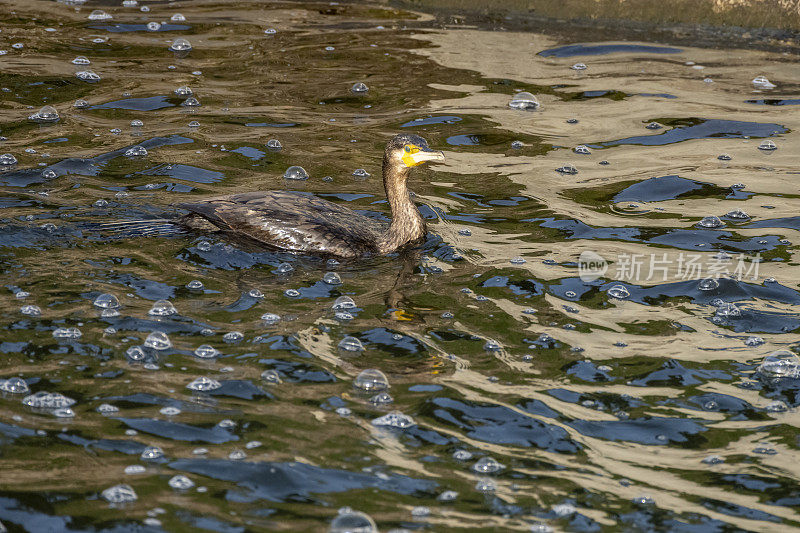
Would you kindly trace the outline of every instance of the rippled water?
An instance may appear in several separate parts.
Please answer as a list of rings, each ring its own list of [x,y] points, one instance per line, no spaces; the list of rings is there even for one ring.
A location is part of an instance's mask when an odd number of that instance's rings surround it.
[[[99,6],[15,1],[3,4],[0,149],[17,160],[0,171],[0,264],[3,280],[0,446],[0,521],[11,531],[190,531],[323,530],[365,517],[346,513],[345,506],[369,514],[380,528],[455,530],[783,531],[800,526],[797,414],[800,368],[792,350],[800,338],[797,193],[798,65],[785,54],[729,49],[694,49],[667,44],[565,41],[539,34],[438,27],[425,15],[363,5],[220,3],[101,5],[112,18],[88,17]],[[209,195],[282,188],[312,193],[384,220],[388,212],[379,177],[383,144],[397,132],[420,133],[447,161],[416,172],[412,185],[431,232],[421,250],[362,262],[338,264],[265,251],[219,234],[117,238],[95,231],[90,223],[174,216],[174,204]],[[532,111],[508,107],[514,93],[534,94],[540,106]],[[306,169],[308,180],[283,179],[292,165]],[[761,74],[777,87],[769,89],[752,81]],[[777,149],[758,149],[768,139]]]

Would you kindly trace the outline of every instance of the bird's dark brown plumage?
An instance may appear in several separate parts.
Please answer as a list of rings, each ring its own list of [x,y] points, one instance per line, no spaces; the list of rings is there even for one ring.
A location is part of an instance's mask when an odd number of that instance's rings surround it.
[[[409,169],[403,163],[403,150],[410,144],[426,154],[434,154],[427,159],[442,159],[441,153],[431,151],[424,139],[415,135],[401,134],[390,140],[384,153],[383,170],[384,186],[393,216],[391,224],[384,224],[359,214],[347,208],[308,194],[289,191],[262,191],[230,195],[178,205],[191,212],[178,220],[182,224],[193,228],[208,222],[219,229],[246,236],[266,246],[292,252],[352,258],[391,252],[423,237],[425,233],[425,225],[405,186]]]

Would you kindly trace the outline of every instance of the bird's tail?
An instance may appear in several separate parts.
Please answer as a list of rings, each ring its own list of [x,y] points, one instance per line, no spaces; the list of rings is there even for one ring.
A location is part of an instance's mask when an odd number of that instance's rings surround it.
[[[96,233],[104,238],[119,239],[138,237],[160,236],[161,237],[178,236],[186,234],[186,228],[172,220],[168,219],[147,219],[145,220],[131,220],[111,222],[85,223],[81,225],[81,229]]]

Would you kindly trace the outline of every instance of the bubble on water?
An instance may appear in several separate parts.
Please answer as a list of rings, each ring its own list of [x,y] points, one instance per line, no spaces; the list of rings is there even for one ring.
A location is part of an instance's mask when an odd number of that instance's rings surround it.
[[[697,224],[697,226],[705,228],[720,228],[725,226],[724,222],[722,222],[717,216],[709,215],[711,216],[706,216],[701,219]]]
[[[184,475],[176,475],[169,479],[168,484],[172,489],[177,490],[189,490],[195,486],[194,482]]]
[[[126,350],[126,356],[132,361],[138,362],[144,360],[146,356],[145,352],[141,346],[132,346]]]
[[[571,515],[577,512],[577,508],[572,504],[568,503],[558,504],[552,507],[552,512],[557,516],[562,517]]]
[[[394,398],[387,392],[384,391],[372,396],[369,400],[372,404],[377,406],[386,405],[390,404],[394,402]]]
[[[466,450],[459,449],[453,452],[452,456],[455,460],[462,461],[467,461],[474,457],[472,453]]]
[[[564,293],[566,298],[573,298],[577,297],[577,293],[573,291],[567,291]]]
[[[173,51],[180,52],[187,52],[191,50],[192,46],[189,41],[183,38],[176,38],[173,42],[169,49]]]
[[[103,207],[107,207],[108,205],[108,201],[104,199],[99,199],[92,204],[93,206],[102,208]]]
[[[492,493],[496,491],[496,483],[490,479],[487,478],[483,479],[479,479],[475,486],[475,490],[482,493]]]
[[[592,154],[589,148],[585,145],[577,145],[573,150],[574,153],[586,155]]]
[[[161,331],[154,331],[148,335],[143,344],[146,347],[151,348],[157,350],[165,350],[171,348],[172,344],[167,334]]]
[[[660,129],[664,126],[656,122],[651,122],[644,127],[651,130],[655,130]]]
[[[340,285],[343,283],[338,273],[332,272],[328,272],[323,275],[322,281],[330,285]]]
[[[217,357],[222,354],[215,348],[207,344],[203,344],[196,348],[193,353],[197,357],[203,359],[211,359]]]
[[[705,457],[701,462],[705,464],[712,465],[720,464],[725,462],[725,459],[718,455],[712,455]]]
[[[752,80],[752,83],[756,89],[771,89],[776,88],[776,85],[772,83],[763,75],[759,75]]]
[[[9,166],[17,164],[17,160],[16,157],[9,153],[5,153],[5,154],[0,155],[0,165],[5,166]]]
[[[348,507],[346,507],[339,510],[339,514],[332,520],[328,533],[378,533],[377,527],[373,519],[368,515],[362,512],[353,510]]]
[[[271,139],[267,141],[266,146],[269,150],[274,151],[278,151],[282,149],[282,145],[280,141],[276,139]]]
[[[17,49],[22,49],[24,48],[24,44],[22,43],[15,43],[11,45],[12,48]]]
[[[337,414],[343,417],[347,417],[351,415],[352,414],[352,410],[350,408],[346,407],[340,407],[335,410]]]
[[[69,339],[76,339],[82,337],[82,332],[78,328],[74,327],[60,327],[55,329],[52,333],[54,338]]]
[[[93,302],[93,306],[103,309],[115,309],[120,307],[120,303],[116,296],[108,293],[104,293],[97,296]]]
[[[33,114],[28,117],[31,121],[42,123],[50,123],[58,121],[60,117],[57,111],[54,107],[49,105],[44,105],[40,110]]]
[[[152,306],[148,313],[149,315],[154,316],[168,316],[173,315],[178,313],[177,309],[174,306],[170,301],[166,300],[157,300]]]
[[[706,278],[701,280],[698,284],[698,289],[702,291],[709,291],[717,289],[719,287],[719,283],[717,279],[713,278]]]
[[[538,109],[540,105],[536,97],[531,93],[522,91],[524,92],[519,92],[513,95],[508,105],[513,109],[524,110],[533,110]]]
[[[228,458],[231,460],[243,460],[247,458],[247,454],[243,451],[238,449],[232,451],[228,454]]]
[[[280,263],[276,269],[277,272],[281,274],[286,274],[291,272],[294,271],[294,267],[289,263],[285,262],[281,263]]]
[[[732,160],[732,157],[728,154],[722,153],[724,154],[720,154],[717,158],[718,160],[727,161]]]
[[[226,429],[232,429],[236,427],[236,422],[230,419],[222,419],[217,425],[221,428],[228,430]]]
[[[339,310],[352,309],[357,307],[353,299],[349,296],[339,296],[334,302],[331,308],[335,310]]]
[[[266,325],[273,325],[279,322],[281,319],[280,315],[273,313],[264,313],[260,318],[264,321]]]
[[[264,298],[264,294],[258,289],[252,289],[247,293],[249,297],[259,299]]]
[[[136,128],[145,126],[144,125],[143,120],[135,119],[131,121],[130,126]]]
[[[712,83],[715,81],[711,78],[707,77],[703,79],[704,84],[705,83]]]
[[[30,392],[29,385],[22,379],[17,377],[13,377],[6,380],[0,379],[0,390],[7,393],[18,394],[25,394]]]
[[[97,21],[111,20],[113,17],[109,14],[102,10],[97,9],[91,12],[88,16],[88,20]]]
[[[372,369],[366,369],[359,373],[353,382],[353,386],[354,388],[364,392],[376,392],[385,390],[390,387],[388,380],[384,373],[380,370],[370,368]]]
[[[180,105],[186,107],[199,107],[202,105],[201,104],[197,98],[193,96],[190,96],[184,100]]]
[[[777,149],[777,145],[771,140],[767,139],[762,142],[757,148],[763,151],[772,151]]]
[[[193,93],[192,89],[188,86],[184,85],[185,86],[181,86],[174,90],[175,94],[180,97],[185,98],[192,95]]]
[[[205,287],[204,286],[202,282],[198,280],[193,280],[186,284],[186,288],[192,290],[201,290]]]
[[[111,414],[115,414],[119,412],[119,408],[111,404],[103,403],[96,408],[97,412],[106,415]]]
[[[574,165],[570,164],[565,164],[560,167],[556,168],[555,171],[561,174],[574,175],[578,173],[577,169]]]
[[[124,8],[125,7],[134,7],[138,6],[138,0],[123,0],[122,4]]]
[[[120,504],[133,502],[137,500],[138,496],[132,487],[126,484],[119,484],[114,486],[113,486],[106,489],[101,492],[101,497],[108,502],[114,504]]]
[[[744,344],[747,346],[754,347],[762,345],[765,341],[761,337],[755,336],[750,336],[745,339]]]
[[[20,308],[20,312],[24,315],[29,316],[41,316],[42,313],[40,308],[36,305],[28,304],[30,305],[25,305]]]
[[[758,446],[752,450],[753,453],[763,455],[777,455],[778,451],[773,448],[768,446],[762,445],[763,446]]]
[[[200,392],[207,392],[212,391],[218,389],[222,386],[220,382],[216,380],[206,377],[198,377],[186,386],[188,389]]]
[[[261,373],[261,379],[267,383],[276,384],[280,384],[282,381],[278,372],[272,369],[268,369]]]
[[[170,17],[170,21],[175,22],[185,22],[186,18],[183,14],[179,13],[175,13]]]
[[[234,343],[242,341],[244,338],[244,334],[238,331],[232,331],[223,335],[223,341],[230,343]]]
[[[154,22],[149,22],[146,26],[149,31],[157,31],[161,28],[161,24],[153,21]]]
[[[736,209],[727,213],[727,217],[732,219],[739,220],[749,220],[751,217],[747,213],[740,209]]]
[[[44,391],[39,391],[22,399],[22,403],[28,407],[40,409],[57,409],[70,407],[76,403],[74,399],[67,397],[60,393],[56,392],[51,393]]]
[[[372,420],[372,424],[376,426],[398,428],[403,429],[417,425],[413,418],[399,411],[394,411]]]
[[[417,506],[411,509],[411,515],[416,518],[423,518],[429,516],[431,513],[430,508],[423,506]]]
[[[141,157],[148,155],[147,149],[142,146],[137,145],[126,150],[123,154],[127,157]]]
[[[79,71],[74,74],[79,79],[83,81],[92,82],[98,81],[102,78],[97,74],[89,69],[84,71]]]
[[[506,467],[491,457],[487,456],[480,459],[472,466],[472,470],[479,473],[486,474],[490,474],[498,472]]]
[[[516,141],[512,141],[510,146],[511,146],[512,149],[521,149],[525,146],[524,145],[521,141],[515,140]]]
[[[762,376],[769,379],[780,379],[785,378],[792,379],[796,379],[800,378],[800,360],[797,355],[788,350],[777,350],[766,356],[756,371]]]
[[[570,67],[572,70],[576,70],[578,71],[585,70],[588,68],[586,64],[580,62],[575,64]]]
[[[502,346],[496,341],[491,339],[486,341],[483,348],[487,351],[491,352],[494,351],[498,351],[502,349]]]
[[[359,169],[354,170],[352,174],[354,176],[360,178],[366,178],[370,177],[370,175],[366,170],[362,168],[357,168]]]
[[[775,400],[766,405],[765,408],[766,411],[774,413],[778,413],[787,412],[789,408],[787,404],[780,400]]]
[[[723,318],[733,318],[741,316],[741,311],[735,304],[726,302],[721,302],[717,307],[715,314],[715,316]]]
[[[623,285],[615,285],[608,289],[607,294],[612,297],[618,299],[624,299],[629,298],[630,294],[627,288]]]
[[[141,452],[140,459],[147,461],[157,461],[164,458],[164,452],[160,447],[156,446],[148,446]]]
[[[264,34],[271,35],[275,35],[277,32],[277,30],[273,28],[268,28],[264,30]]]
[[[298,166],[291,166],[284,172],[283,178],[289,180],[305,180],[309,179],[309,175],[302,167]]]
[[[450,490],[446,490],[438,495],[437,498],[438,501],[443,503],[455,501],[458,498],[459,494],[457,491]]]
[[[326,51],[332,51],[336,49],[332,46],[328,46],[326,47],[325,48]]]
[[[360,352],[364,350],[364,347],[362,343],[358,338],[351,336],[345,336],[338,344],[338,348],[345,351],[350,352]]]
[[[146,468],[141,465],[130,465],[125,467],[124,472],[127,475],[134,475],[141,474],[146,472]]]
[[[291,298],[296,298],[300,296],[301,296],[301,294],[298,290],[294,289],[288,289],[284,291],[284,295]]]
[[[245,444],[245,448],[248,449],[253,449],[261,447],[264,444],[260,441],[254,440],[255,441],[250,441]]]
[[[194,128],[201,126],[199,122],[195,120],[196,121],[193,121],[189,122],[188,126]]]
[[[369,89],[366,84],[365,84],[361,82],[357,82],[352,86],[350,90],[354,93],[357,94],[362,94],[366,93],[370,90]]]
[[[74,102],[73,107],[74,107],[78,109],[84,109],[90,107],[90,105],[86,100],[82,99],[79,99]]]

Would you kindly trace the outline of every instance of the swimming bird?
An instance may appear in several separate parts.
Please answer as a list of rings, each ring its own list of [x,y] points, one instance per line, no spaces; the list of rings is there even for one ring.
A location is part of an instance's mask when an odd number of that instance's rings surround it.
[[[424,138],[411,134],[399,134],[390,139],[384,151],[382,170],[384,187],[392,215],[390,224],[379,222],[347,208],[311,195],[290,191],[258,191],[217,197],[177,205],[190,213],[176,219],[143,222],[139,228],[148,235],[147,224],[154,229],[165,222],[191,229],[224,231],[239,236],[245,236],[269,248],[301,254],[309,254],[347,258],[388,254],[422,239],[426,233],[426,225],[411,197],[407,183],[411,169],[425,162],[444,160],[444,153],[430,149]]]

